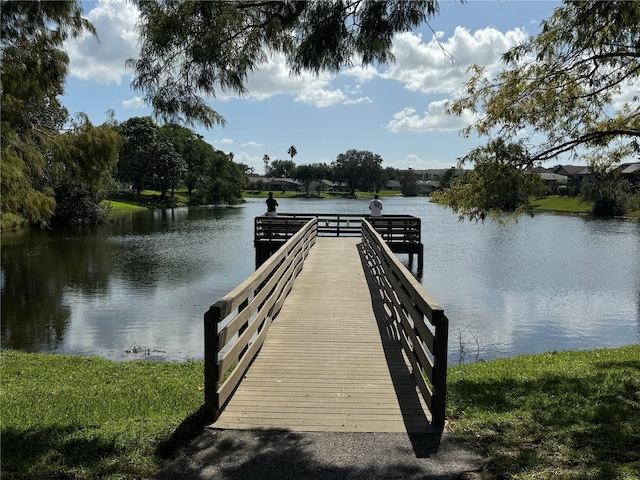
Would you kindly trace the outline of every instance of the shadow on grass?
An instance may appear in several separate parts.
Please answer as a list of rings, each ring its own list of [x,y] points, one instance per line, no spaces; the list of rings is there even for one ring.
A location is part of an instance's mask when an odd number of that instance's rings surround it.
[[[3,428],[2,439],[2,479],[58,478],[73,478],[76,473],[80,474],[80,465],[84,468],[105,473],[104,469],[99,466],[105,458],[117,456],[117,448],[114,442],[101,440],[98,435],[87,438],[87,428],[77,427],[70,427],[35,429],[24,432],[10,428]]]
[[[144,461],[139,465],[128,460],[136,451],[130,447],[119,446],[115,437],[107,438],[99,432],[100,425],[93,426],[66,426],[35,429],[26,432],[8,427],[2,429],[1,478],[6,479],[65,478],[103,477],[110,475],[138,478],[148,473],[149,466]],[[169,438],[160,442],[154,449],[159,465],[165,465],[171,460],[176,458],[204,429],[206,423],[202,406],[182,422]],[[154,455],[153,445],[150,445],[150,456]]]
[[[156,455],[164,461],[173,459],[180,453],[196,438],[203,432],[207,423],[204,405],[196,411],[189,415],[167,439],[160,442],[156,448]]]
[[[573,464],[579,464],[584,471],[598,472],[596,478],[620,478],[620,470],[627,469],[640,475],[640,393],[640,361],[613,363],[595,361],[585,366],[587,373],[578,378],[570,372],[564,373],[560,371],[524,379],[503,376],[481,381],[464,379],[448,384],[449,397],[460,413],[469,408],[482,413],[481,425],[476,425],[477,441],[490,451],[493,460],[507,476],[526,470],[562,465],[571,470]],[[555,457],[553,461],[544,459]]]

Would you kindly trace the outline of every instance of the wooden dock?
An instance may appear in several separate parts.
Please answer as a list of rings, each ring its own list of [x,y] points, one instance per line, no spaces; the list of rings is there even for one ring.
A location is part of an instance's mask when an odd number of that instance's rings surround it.
[[[317,239],[279,313],[270,325],[261,349],[223,411],[211,427],[225,429],[285,429],[296,431],[396,432],[423,432],[429,429],[431,420],[399,341],[389,337],[390,328],[382,320],[385,316],[382,298],[376,291],[379,287],[363,267],[360,237]]]

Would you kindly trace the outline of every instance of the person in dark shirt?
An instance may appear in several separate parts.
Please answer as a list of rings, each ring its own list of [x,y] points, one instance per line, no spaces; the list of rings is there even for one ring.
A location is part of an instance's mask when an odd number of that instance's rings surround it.
[[[277,201],[273,196],[273,192],[269,192],[268,197],[266,200],[267,208],[267,216],[277,216],[276,209],[279,205]]]

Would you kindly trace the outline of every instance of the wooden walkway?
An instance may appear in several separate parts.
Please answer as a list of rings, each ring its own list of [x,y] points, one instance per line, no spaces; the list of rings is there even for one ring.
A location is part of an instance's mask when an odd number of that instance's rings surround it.
[[[376,288],[363,269],[359,248],[360,238],[318,238],[279,314],[269,328],[264,345],[226,407],[212,427],[224,429],[286,429],[294,431],[395,432],[423,432],[429,430],[428,410],[418,392],[398,341],[390,340],[386,334],[384,307],[376,292]]]

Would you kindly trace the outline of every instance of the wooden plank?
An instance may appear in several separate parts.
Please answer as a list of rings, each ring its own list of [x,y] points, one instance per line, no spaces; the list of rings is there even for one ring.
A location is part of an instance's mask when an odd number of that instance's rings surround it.
[[[426,406],[418,393],[413,377],[401,353],[400,344],[382,338],[358,250],[359,238],[321,238],[317,239],[279,314],[271,324],[262,348],[221,415],[212,426],[216,428],[244,429],[281,428],[297,431],[343,431],[384,432],[428,431],[429,421]]]

